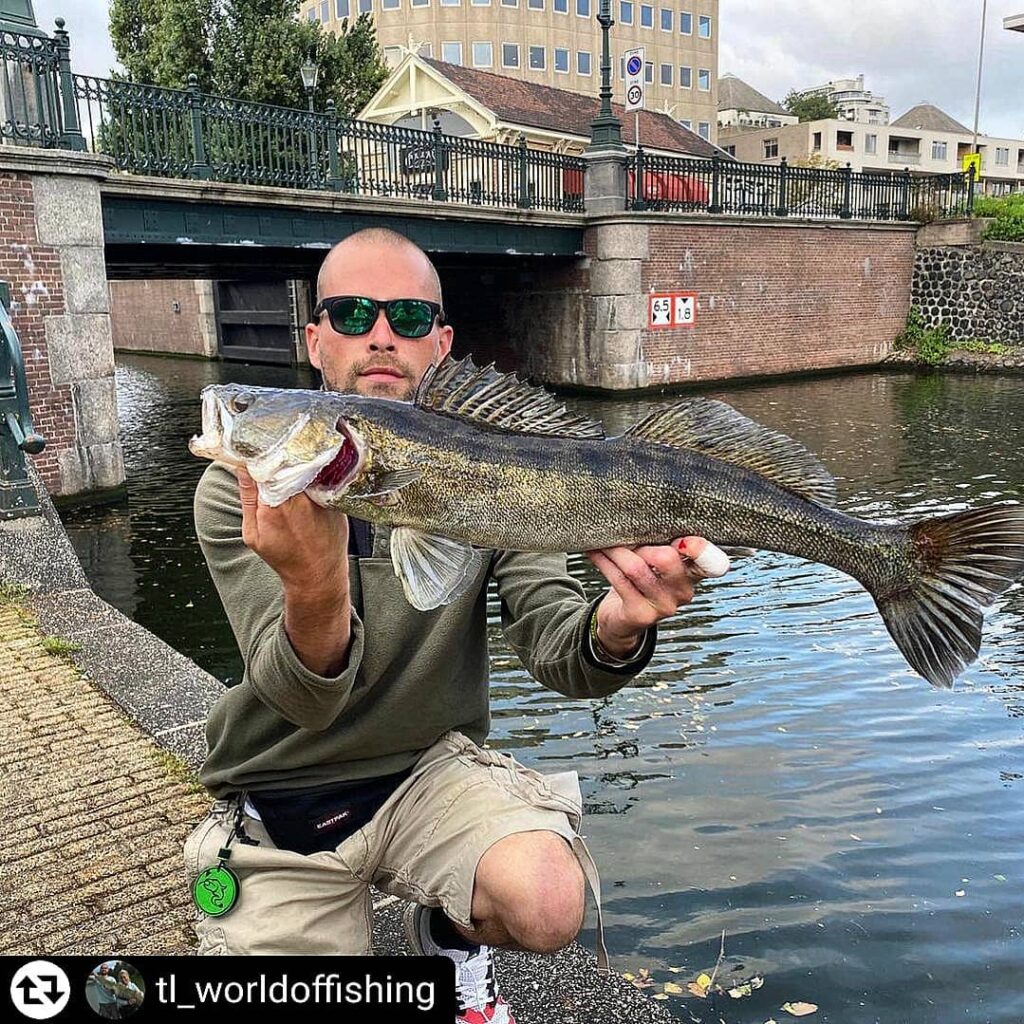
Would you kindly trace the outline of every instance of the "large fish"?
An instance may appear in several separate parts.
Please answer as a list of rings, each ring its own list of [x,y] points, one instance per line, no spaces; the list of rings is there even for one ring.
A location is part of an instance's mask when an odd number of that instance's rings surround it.
[[[947,686],[978,655],[983,609],[1024,572],[1024,505],[996,505],[907,524],[866,522],[830,508],[835,483],[818,460],[794,440],[754,423],[724,403],[704,398],[684,400],[651,413],[618,437],[606,438],[599,423],[569,413],[549,394],[489,368],[449,359],[428,371],[412,402],[326,392],[215,385],[203,390],[203,433],[189,443],[194,454],[248,469],[265,503],[275,505],[304,490],[314,502],[390,528],[392,561],[410,602],[423,611],[453,601],[474,577],[484,549],[575,552],[619,545],[659,544],[684,535],[702,535],[716,544],[774,550],[829,565],[853,577],[872,594],[890,634],[913,669],[935,684]]]

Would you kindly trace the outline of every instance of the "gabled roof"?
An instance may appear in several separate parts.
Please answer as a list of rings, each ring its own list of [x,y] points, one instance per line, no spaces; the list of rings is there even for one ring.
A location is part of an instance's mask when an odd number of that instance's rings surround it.
[[[428,58],[417,58],[454,84],[478,103],[492,111],[502,123],[539,128],[560,134],[590,139],[591,123],[598,115],[600,103],[598,98],[472,68],[451,64]],[[723,151],[681,125],[666,114],[642,110],[639,117],[641,142],[645,148],[709,158],[716,154],[723,155]],[[625,113],[622,104],[612,103],[613,111],[622,123],[624,142],[635,145],[634,115]]]
[[[922,103],[913,107],[899,118],[891,122],[892,127],[911,129],[949,132],[963,134],[971,134],[971,130],[958,122],[936,106],[928,103]]]
[[[753,113],[769,113],[784,115],[788,113],[781,105],[765,96],[734,75],[727,74],[718,79],[718,110],[743,110]]]

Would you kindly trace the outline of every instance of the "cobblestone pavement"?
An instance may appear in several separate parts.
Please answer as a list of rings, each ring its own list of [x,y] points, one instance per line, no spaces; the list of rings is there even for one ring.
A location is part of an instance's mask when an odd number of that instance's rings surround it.
[[[183,840],[209,807],[208,798],[179,762],[163,751],[75,667],[51,640],[49,645],[30,614],[0,597],[0,882],[0,950],[5,954],[181,954],[193,952],[192,911],[181,856]]]

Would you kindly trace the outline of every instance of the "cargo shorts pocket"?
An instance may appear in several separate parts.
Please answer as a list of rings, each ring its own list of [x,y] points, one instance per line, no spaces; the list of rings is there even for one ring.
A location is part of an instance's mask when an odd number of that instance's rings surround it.
[[[204,853],[204,848],[210,836],[223,825],[223,816],[211,811],[204,820],[200,822],[187,838],[183,848],[183,857],[186,875],[190,884],[194,881],[202,869],[215,862],[215,858],[208,853]]]

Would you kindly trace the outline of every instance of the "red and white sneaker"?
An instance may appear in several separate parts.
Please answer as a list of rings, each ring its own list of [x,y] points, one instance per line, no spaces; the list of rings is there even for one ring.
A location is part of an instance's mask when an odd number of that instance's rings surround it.
[[[430,927],[431,908],[409,902],[403,916],[407,938],[413,952],[420,955],[444,955],[455,962],[455,974],[457,1009],[456,1024],[516,1024],[507,1003],[498,993],[494,967],[493,949],[485,945],[478,946],[475,951],[442,947],[434,940]]]

